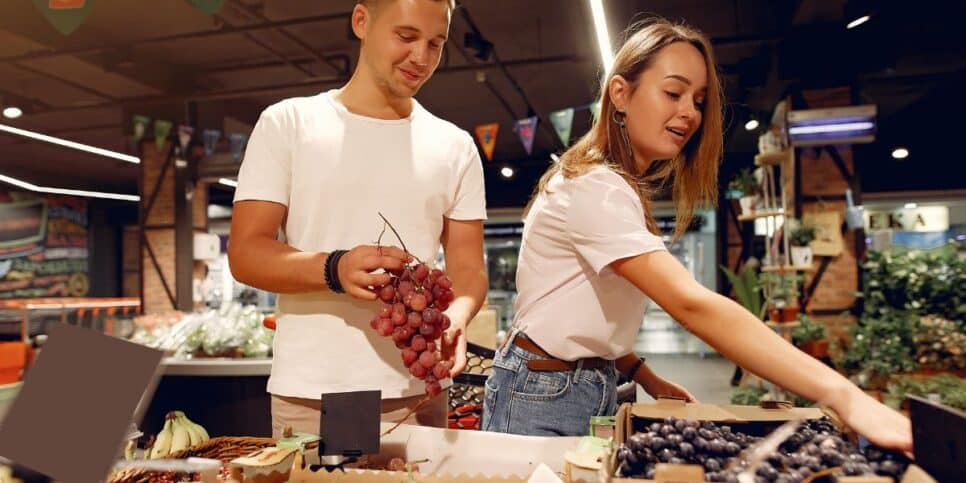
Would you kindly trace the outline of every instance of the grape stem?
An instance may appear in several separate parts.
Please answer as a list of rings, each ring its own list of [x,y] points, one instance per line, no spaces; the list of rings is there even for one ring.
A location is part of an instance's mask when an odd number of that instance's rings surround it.
[[[420,409],[427,403],[435,397],[428,394],[414,406],[401,418],[389,429],[384,432],[381,436],[385,436],[391,433],[406,421],[410,417]],[[439,393],[442,394],[442,391]]]
[[[402,246],[403,250],[408,254],[414,258],[420,263],[424,262],[417,256],[409,251],[398,232],[393,226],[381,212],[376,212],[383,220],[385,225],[383,228],[383,233],[386,225],[388,226]],[[382,235],[380,233],[380,241]]]

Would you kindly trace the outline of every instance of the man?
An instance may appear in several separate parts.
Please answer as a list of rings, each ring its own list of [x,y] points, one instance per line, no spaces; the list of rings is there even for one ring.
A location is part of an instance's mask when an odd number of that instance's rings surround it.
[[[443,337],[443,356],[454,361],[453,376],[465,368],[466,325],[482,305],[487,285],[482,248],[482,221],[486,214],[481,161],[471,135],[429,113],[412,98],[438,66],[454,5],[453,0],[360,0],[351,14],[352,30],[361,39],[360,58],[353,76],[344,87],[310,97],[285,100],[265,109],[254,129],[239,173],[228,256],[234,278],[248,285],[279,293],[274,359],[268,390],[272,395],[273,434],[277,437],[287,425],[295,430],[318,433],[321,393],[381,389],[383,420],[393,420],[407,413],[424,395],[424,384],[410,376],[392,339],[379,336],[368,324],[380,306],[373,288],[387,283],[390,277],[378,269],[395,270],[411,259],[388,229],[377,248],[375,242],[384,228],[380,212],[391,222],[412,254],[431,263],[443,246],[447,274],[452,278],[455,297],[447,312],[453,324]],[[438,397],[416,413],[414,423],[443,427],[446,423],[446,397]],[[349,251],[329,264],[329,253],[343,249]],[[285,241],[276,240],[280,227]],[[325,280],[330,272],[336,280]]]

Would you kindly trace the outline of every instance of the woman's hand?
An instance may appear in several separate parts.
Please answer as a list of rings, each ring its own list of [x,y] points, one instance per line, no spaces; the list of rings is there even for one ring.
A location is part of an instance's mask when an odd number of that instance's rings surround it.
[[[637,382],[641,385],[645,392],[655,399],[662,397],[670,397],[683,399],[687,402],[700,402],[685,388],[675,383],[662,378],[660,376],[654,375],[654,376]]]

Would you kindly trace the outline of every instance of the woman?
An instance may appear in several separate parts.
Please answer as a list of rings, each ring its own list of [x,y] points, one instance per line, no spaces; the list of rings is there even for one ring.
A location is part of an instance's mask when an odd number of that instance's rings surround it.
[[[735,302],[701,286],[665,248],[650,209],[649,194],[661,182],[670,182],[677,211],[676,237],[690,224],[697,203],[717,198],[717,167],[722,149],[722,99],[710,44],[702,33],[655,18],[638,29],[621,48],[602,91],[600,115],[592,129],[544,174],[527,211],[517,275],[518,298],[514,334],[498,353],[486,388],[483,424],[486,430],[536,435],[586,435],[590,416],[614,414],[615,370],[630,371],[635,380],[644,380],[632,350],[649,297],[691,332],[746,369],[811,400],[830,406],[853,428],[878,445],[911,451],[911,428],[908,419],[875,401],[839,374],[793,347]]]

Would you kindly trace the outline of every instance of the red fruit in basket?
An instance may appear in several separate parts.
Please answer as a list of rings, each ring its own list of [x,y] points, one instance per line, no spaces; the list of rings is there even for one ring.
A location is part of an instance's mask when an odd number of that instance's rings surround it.
[[[405,337],[406,335],[402,327],[395,327],[392,334],[392,338],[394,342],[403,342],[409,339]]]
[[[274,315],[266,315],[263,319],[263,326],[271,330],[275,330],[277,326],[276,319]]]
[[[449,303],[445,301],[440,300],[436,300],[434,304],[435,308],[436,308],[441,311],[445,311],[449,306]]]
[[[392,324],[395,325],[401,325],[405,323],[406,323],[407,319],[405,315],[397,312],[393,312],[390,319]]]
[[[449,370],[443,362],[441,362],[436,364],[433,368],[433,374],[436,378],[440,380],[445,379],[449,377]]]
[[[453,291],[448,289],[444,289],[441,293],[439,300],[441,300],[447,303],[447,304],[452,302],[453,301],[455,297]]]
[[[431,292],[433,296],[433,299],[438,302],[440,299],[441,295],[444,289],[437,284],[435,285],[434,285]]]
[[[402,350],[401,355],[403,361],[405,366],[408,367],[414,363],[417,359],[419,355],[417,352],[410,347],[407,347]]]
[[[420,326],[419,333],[424,336],[427,337],[431,336],[434,332],[435,326],[431,324],[424,323]],[[432,337],[435,338],[437,337]]]
[[[409,305],[413,310],[420,311],[424,310],[427,307],[426,298],[423,294],[417,293],[412,295]]]
[[[403,304],[407,307],[411,308],[411,301],[414,295],[413,293],[410,293],[405,296],[402,299]]]
[[[379,289],[378,295],[381,301],[387,302],[391,302],[394,298],[396,290],[392,285],[386,285]]]
[[[413,271],[413,279],[418,282],[422,282],[429,274],[429,269],[423,264],[417,264]]]
[[[440,327],[442,330],[446,330],[450,328],[451,326],[451,319],[445,314],[441,314],[440,323]]]
[[[423,367],[427,369],[431,369],[437,362],[436,356],[433,352],[425,351],[420,354],[419,358],[419,362]]]
[[[420,363],[414,363],[409,366],[409,368],[411,375],[419,379],[423,379],[427,374],[427,369]]]
[[[427,342],[426,345],[426,351],[435,353],[437,348],[437,346],[435,342]]]
[[[445,274],[439,269],[434,269],[431,271],[431,275],[434,280],[437,280]]]
[[[426,301],[427,307],[431,306],[434,300],[431,290],[427,289],[422,293],[426,299]]]
[[[374,330],[378,330],[380,322],[382,319],[378,316],[377,316],[370,320],[370,325]]]
[[[421,282],[421,283],[423,290],[427,292],[431,290],[434,285],[436,285],[436,281],[431,275],[427,277]]]
[[[432,339],[440,339],[442,335],[443,331],[443,329],[439,326],[434,326],[434,331],[432,335],[431,336]]]
[[[394,344],[396,348],[400,350],[404,349],[408,347],[408,341],[402,340],[404,341],[394,341]]]
[[[397,302],[393,304],[393,312],[405,316],[407,312],[406,307],[403,303],[399,302]]]

